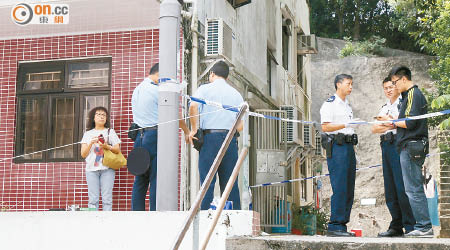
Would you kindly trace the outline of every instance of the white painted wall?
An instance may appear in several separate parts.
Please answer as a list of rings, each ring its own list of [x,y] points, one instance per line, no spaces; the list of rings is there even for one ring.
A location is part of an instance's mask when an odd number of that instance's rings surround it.
[[[95,249],[104,250],[158,249],[170,249],[173,242],[188,213],[184,212],[67,212],[0,212],[0,243],[2,249],[27,250],[88,250]],[[223,212],[211,239],[207,249],[221,250],[225,248],[225,238],[233,236],[252,235],[252,227],[253,211],[227,211]],[[213,217],[211,211],[201,211],[198,220],[194,220],[194,230],[191,226],[182,244],[180,249],[196,249],[201,242]]]
[[[9,0],[0,0],[0,40],[23,38],[48,37],[46,36],[83,34],[103,32],[141,30],[146,29],[150,29],[159,27],[159,2],[155,0],[130,0],[126,1],[120,0],[97,0],[93,1],[87,0]],[[53,25],[31,25],[21,26],[14,23],[11,18],[11,11],[14,5],[19,3],[27,3],[31,4],[36,3],[65,4],[69,4],[69,24]]]

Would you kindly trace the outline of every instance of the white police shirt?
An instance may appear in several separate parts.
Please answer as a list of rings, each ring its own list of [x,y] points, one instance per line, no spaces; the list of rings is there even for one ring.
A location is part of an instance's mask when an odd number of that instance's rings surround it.
[[[240,93],[232,87],[223,79],[216,79],[214,82],[200,86],[193,96],[199,98],[206,100],[220,103],[238,108],[244,101]],[[238,113],[227,110],[222,110],[216,107],[202,104],[199,105],[200,121],[200,128],[205,129],[231,129],[237,117]]]
[[[159,94],[158,89],[158,85],[149,78],[145,78],[135,89],[133,92],[131,102],[133,118],[133,122],[143,128],[148,127],[155,126],[158,122],[158,100]]]
[[[353,119],[353,114],[352,109],[349,104],[347,99],[344,101],[336,94],[328,98],[323,104],[320,110],[321,120],[321,124],[326,123],[345,124],[351,122]],[[328,134],[336,134],[340,133],[347,134],[353,134],[355,133],[353,128],[344,128],[339,130],[331,132],[325,132]]]
[[[383,105],[378,115],[378,116],[382,116],[389,115],[394,119],[397,119],[399,115],[399,111],[398,106],[401,100],[400,95],[395,102],[391,104],[390,101],[391,100],[387,100],[386,104]],[[397,130],[396,129],[392,129],[385,132],[384,134],[391,132],[395,134],[396,134]]]

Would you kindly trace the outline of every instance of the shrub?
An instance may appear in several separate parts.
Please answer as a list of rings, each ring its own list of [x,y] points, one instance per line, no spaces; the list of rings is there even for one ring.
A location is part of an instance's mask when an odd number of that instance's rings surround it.
[[[381,55],[383,46],[385,44],[386,40],[387,39],[376,36],[372,36],[372,37],[365,41],[357,42],[352,42],[350,38],[348,37],[343,38],[346,42],[346,43],[344,47],[339,53],[339,57],[343,58],[349,56],[362,56]]]

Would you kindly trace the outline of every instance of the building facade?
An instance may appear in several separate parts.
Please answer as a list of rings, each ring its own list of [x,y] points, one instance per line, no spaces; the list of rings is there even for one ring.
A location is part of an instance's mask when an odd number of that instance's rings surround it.
[[[0,122],[1,161],[0,166],[0,203],[3,210],[14,211],[32,211],[66,207],[72,205],[87,206],[87,188],[84,172],[84,163],[80,156],[80,141],[85,128],[86,113],[93,107],[101,105],[109,108],[113,127],[122,141],[122,151],[126,156],[134,145],[125,134],[132,119],[131,108],[131,96],[134,89],[148,74],[148,70],[159,59],[159,2],[142,0],[124,1],[105,1],[70,0],[65,1],[48,1],[52,4],[69,4],[69,24],[48,25],[44,24],[18,25],[11,20],[11,9],[21,1],[8,1],[0,4],[0,96],[3,118]],[[180,78],[188,81],[187,94],[193,93],[200,83],[208,81],[205,73],[216,60],[226,60],[232,68],[228,82],[238,89],[253,111],[274,116],[302,120],[310,120],[311,93],[310,54],[317,52],[316,42],[309,29],[309,7],[306,0],[288,0],[240,1],[222,0],[208,1],[185,1],[182,26],[183,33],[180,54]],[[303,205],[314,202],[315,192],[313,180],[278,186],[257,199],[258,190],[247,191],[249,186],[263,183],[312,176],[314,172],[314,163],[322,158],[315,156],[316,146],[315,127],[308,125],[267,120],[251,117],[247,121],[247,132],[239,139],[241,147],[250,146],[250,154],[241,172],[239,180],[244,209],[259,203],[275,204],[263,212],[270,215],[280,201]],[[181,142],[180,148],[179,209],[188,209],[199,188],[196,152]],[[124,168],[116,173],[113,197],[113,210],[129,210],[133,177]],[[64,147],[49,151],[44,150],[60,146]]]
[[[111,125],[119,135],[122,151],[126,156],[134,144],[125,133],[132,119],[131,108],[131,96],[134,89],[148,74],[149,67],[158,61],[159,33],[158,29],[159,3],[151,1],[134,1],[135,5],[121,1],[101,1],[49,1],[50,4],[69,4],[70,24],[49,25],[39,24],[22,26],[14,23],[11,19],[12,7],[22,1],[8,1],[0,4],[1,27],[0,36],[0,72],[2,113],[0,142],[3,146],[0,153],[2,160],[0,164],[0,203],[3,210],[14,211],[26,211],[47,210],[53,208],[65,208],[72,205],[87,207],[88,196],[84,170],[85,163],[80,154],[80,143],[54,150],[13,158],[14,157],[74,143],[80,141],[85,130],[85,122],[88,110],[96,106],[106,106],[110,112]],[[126,169],[117,170],[113,194],[113,210],[130,210],[131,192],[134,177],[128,173]]]

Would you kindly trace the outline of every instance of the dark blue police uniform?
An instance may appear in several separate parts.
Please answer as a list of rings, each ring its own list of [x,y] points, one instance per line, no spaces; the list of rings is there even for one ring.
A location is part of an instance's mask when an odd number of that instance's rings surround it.
[[[350,216],[354,198],[355,179],[356,169],[356,161],[354,147],[352,138],[354,134],[354,128],[345,128],[332,132],[327,132],[328,136],[333,137],[332,149],[332,153],[331,157],[327,157],[327,162],[330,178],[333,193],[331,197],[331,212],[330,221],[328,225],[328,231],[347,231],[347,224],[350,220]],[[328,99],[322,106],[320,110],[321,122],[326,123],[347,124],[353,120],[353,112],[347,100],[343,100],[336,94]],[[339,143],[336,137],[340,138]]]

